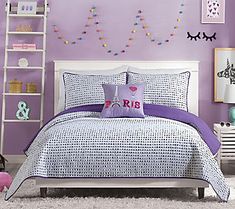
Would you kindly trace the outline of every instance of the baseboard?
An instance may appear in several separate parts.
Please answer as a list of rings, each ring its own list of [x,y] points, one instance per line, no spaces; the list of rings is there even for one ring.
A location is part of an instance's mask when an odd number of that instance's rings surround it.
[[[6,163],[13,164],[21,164],[25,161],[26,157],[25,155],[4,155],[5,159],[6,158],[8,162]]]

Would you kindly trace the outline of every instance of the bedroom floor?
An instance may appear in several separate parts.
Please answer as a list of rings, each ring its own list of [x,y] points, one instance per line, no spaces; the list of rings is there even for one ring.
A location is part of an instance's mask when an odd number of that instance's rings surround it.
[[[196,190],[192,189],[120,189],[79,189],[51,189],[48,193],[48,197],[43,199],[39,197],[39,189],[34,186],[34,181],[30,180],[26,181],[21,188],[11,200],[7,202],[3,200],[4,193],[0,193],[0,208],[21,208],[25,209],[38,208],[62,208],[66,207],[68,209],[72,208],[91,209],[108,209],[113,208],[117,209],[121,208],[130,209],[134,208],[137,209],[153,209],[157,208],[176,209],[198,208],[205,209],[223,209],[235,208],[235,164],[228,163],[222,166],[227,182],[231,188],[231,193],[229,203],[219,203],[212,189],[210,188],[206,190],[206,197],[202,200],[198,200]],[[7,170],[14,176],[20,165],[13,165],[8,165]]]

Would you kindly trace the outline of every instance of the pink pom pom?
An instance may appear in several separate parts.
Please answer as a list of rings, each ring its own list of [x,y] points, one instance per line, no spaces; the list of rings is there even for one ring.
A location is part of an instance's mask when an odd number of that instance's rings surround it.
[[[4,188],[5,187],[9,188],[12,182],[12,177],[6,172],[0,172],[0,192],[2,192]]]

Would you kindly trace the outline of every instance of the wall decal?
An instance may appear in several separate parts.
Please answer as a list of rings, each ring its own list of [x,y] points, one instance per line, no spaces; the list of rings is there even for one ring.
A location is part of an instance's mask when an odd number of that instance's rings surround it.
[[[111,44],[107,42],[107,35],[106,37],[104,31],[101,27],[101,21],[99,20],[99,16],[96,11],[96,7],[92,7],[89,12],[90,12],[90,14],[87,19],[87,21],[82,32],[74,40],[70,40],[66,39],[64,35],[61,33],[59,28],[57,25],[53,25],[53,29],[56,34],[57,34],[57,38],[63,42],[66,46],[70,45],[74,45],[81,41],[85,40],[85,37],[88,33],[88,28],[95,26],[95,30],[98,35],[98,39],[101,45],[106,51],[106,53],[111,54],[109,55],[117,56],[127,52],[128,48],[132,46],[134,41],[135,41],[135,35],[140,29],[144,31],[145,35],[145,37],[150,40],[149,41],[157,46],[159,46],[170,42],[174,36],[175,36],[180,24],[181,24],[182,20],[181,18],[183,14],[184,3],[180,3],[180,8],[178,12],[176,13],[178,14],[176,20],[171,32],[167,38],[159,38],[159,36],[154,34],[150,31],[150,27],[147,23],[143,14],[143,10],[138,10],[138,11],[135,18],[135,22],[133,23],[133,27],[130,32],[130,36],[127,38],[127,42],[124,45],[121,50],[116,51],[111,48]]]
[[[30,108],[27,108],[27,103],[23,101],[20,101],[18,104],[18,112],[17,110],[16,115],[17,119],[22,120],[29,120],[29,114]]]
[[[214,74],[214,98],[215,102],[222,102],[224,97],[225,86],[228,84],[235,84],[235,48],[215,48],[215,60],[214,67],[215,65]]]
[[[201,39],[201,32],[198,32],[197,35],[191,35],[190,32],[187,32],[187,38],[191,40],[192,42],[193,40],[196,41],[199,39]],[[213,42],[211,41],[216,40],[216,33],[212,34],[214,35],[209,36],[204,32],[203,31],[203,35],[202,39],[205,39],[205,41],[211,40],[209,41]]]
[[[216,40],[216,33],[215,33],[211,36],[207,36],[205,32],[203,32],[203,40],[204,38],[207,42],[209,39],[212,43],[213,39]]]
[[[225,23],[225,0],[202,0],[202,13],[201,11],[202,17],[200,18],[202,18],[201,22],[204,23]]]
[[[202,34],[200,32],[196,33],[198,34],[194,36],[189,33],[191,32],[187,32],[187,34],[188,36],[186,37],[192,41],[195,40],[193,41],[198,41],[196,40],[201,39],[200,35]]]

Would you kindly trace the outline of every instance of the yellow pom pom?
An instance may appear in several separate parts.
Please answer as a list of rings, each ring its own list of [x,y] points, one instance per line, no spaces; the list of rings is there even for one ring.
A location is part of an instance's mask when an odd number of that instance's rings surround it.
[[[146,36],[150,36],[151,34],[152,33],[148,32],[147,31]]]
[[[64,40],[64,44],[68,45],[69,43],[70,42],[66,40],[65,42]]]
[[[104,42],[103,47],[107,47],[107,44],[105,43]]]
[[[178,17],[177,22],[181,22],[181,19],[179,18]]]

